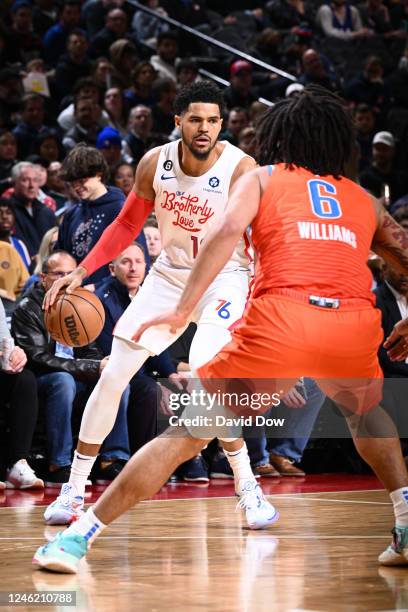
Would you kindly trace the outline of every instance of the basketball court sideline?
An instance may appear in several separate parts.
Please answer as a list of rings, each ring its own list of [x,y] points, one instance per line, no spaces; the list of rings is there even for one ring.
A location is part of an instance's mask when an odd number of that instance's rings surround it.
[[[53,537],[60,528],[45,527],[42,521],[44,507],[53,495],[53,491],[37,492],[7,491],[0,499],[2,567],[0,591],[39,592],[62,590],[76,591],[76,607],[36,606],[36,610],[87,610],[100,612],[121,610],[246,611],[273,611],[360,612],[408,609],[408,569],[379,567],[375,558],[390,541],[389,532],[392,526],[392,508],[388,496],[374,477],[335,474],[286,479],[271,483],[263,479],[265,494],[273,496],[281,515],[279,522],[270,529],[256,532],[247,530],[240,512],[236,512],[232,484],[214,480],[208,485],[169,484],[154,499],[142,503],[120,518],[102,535],[86,561],[82,561],[78,575],[61,575],[31,570],[32,551],[45,539]],[[85,502],[93,502],[104,489],[93,486]]]

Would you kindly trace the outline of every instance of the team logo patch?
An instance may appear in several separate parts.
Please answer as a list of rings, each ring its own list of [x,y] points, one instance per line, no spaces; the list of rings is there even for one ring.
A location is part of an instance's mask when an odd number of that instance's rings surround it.
[[[212,177],[209,179],[209,183],[210,187],[214,188],[214,189],[218,187],[220,183],[220,180],[216,177]]]
[[[173,162],[170,160],[166,160],[163,165],[163,167],[166,171],[170,171],[171,170],[173,166]]]

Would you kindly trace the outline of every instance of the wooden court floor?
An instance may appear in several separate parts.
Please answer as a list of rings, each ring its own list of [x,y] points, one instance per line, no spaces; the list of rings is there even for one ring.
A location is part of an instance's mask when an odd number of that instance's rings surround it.
[[[279,494],[273,496],[281,515],[280,521],[267,531],[247,531],[241,512],[235,512],[235,499],[231,497],[199,497],[187,499],[166,499],[144,502],[119,519],[98,539],[76,576],[32,571],[30,563],[33,550],[59,529],[46,527],[42,523],[43,506],[0,507],[0,591],[39,591],[76,590],[76,607],[18,607],[35,610],[133,611],[290,612],[307,611],[330,612],[359,612],[397,610],[408,610],[408,568],[380,568],[375,558],[390,541],[389,532],[392,525],[392,510],[387,494],[381,490],[339,492]]]

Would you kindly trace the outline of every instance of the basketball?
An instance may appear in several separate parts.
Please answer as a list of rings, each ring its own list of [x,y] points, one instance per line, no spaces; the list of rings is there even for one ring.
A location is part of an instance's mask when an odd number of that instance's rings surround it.
[[[52,338],[56,341],[67,346],[76,347],[86,346],[97,338],[102,330],[105,319],[104,309],[101,302],[95,294],[83,288],[79,287],[69,294],[64,291],[58,295],[56,300],[49,310],[45,312],[45,324]]]

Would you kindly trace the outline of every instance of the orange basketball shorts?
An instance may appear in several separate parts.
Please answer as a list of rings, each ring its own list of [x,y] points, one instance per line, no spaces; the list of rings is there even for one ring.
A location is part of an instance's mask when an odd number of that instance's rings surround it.
[[[381,400],[383,375],[378,361],[377,352],[383,337],[381,325],[381,312],[367,300],[353,299],[341,301],[338,309],[329,309],[309,304],[308,296],[289,290],[281,290],[282,294],[271,292],[250,300],[240,324],[234,329],[232,339],[216,356],[197,371],[206,389],[215,391],[211,379],[217,379],[217,383],[234,379],[268,379],[276,381],[275,389],[286,392],[299,377],[305,376],[314,378],[322,390],[333,400],[355,413],[363,413],[375,406]]]

